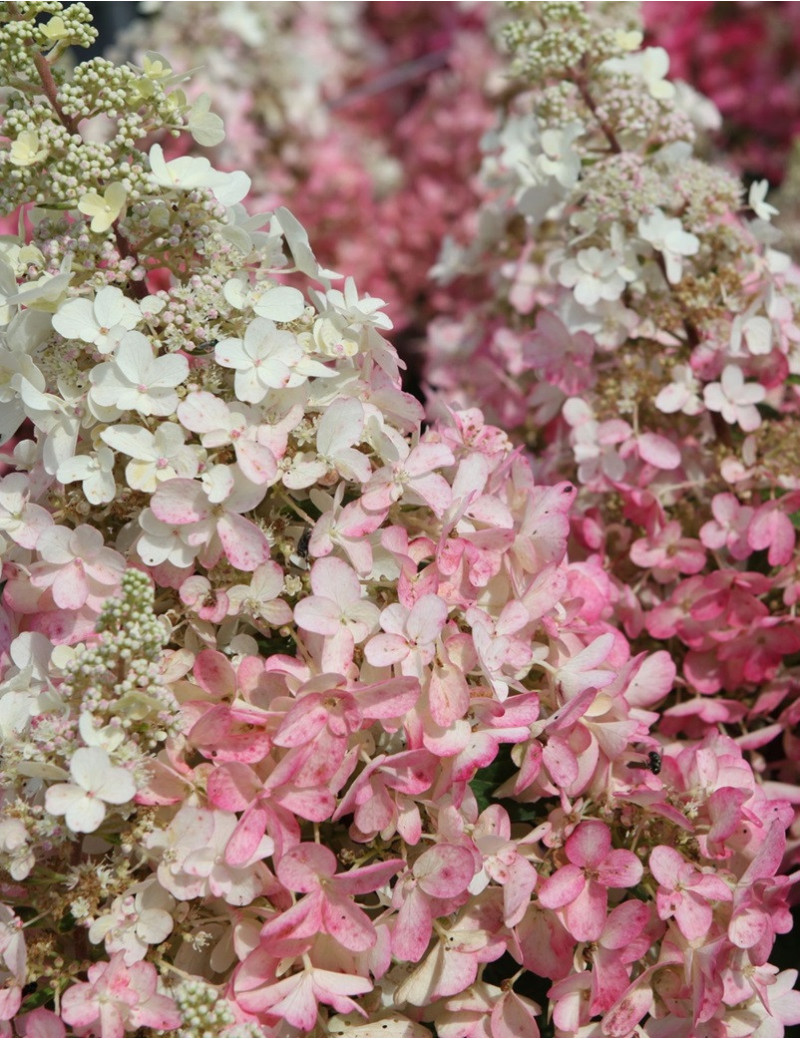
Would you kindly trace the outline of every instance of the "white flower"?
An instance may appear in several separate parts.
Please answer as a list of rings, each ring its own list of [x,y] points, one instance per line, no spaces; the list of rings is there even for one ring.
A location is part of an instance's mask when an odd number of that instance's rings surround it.
[[[638,232],[641,237],[663,255],[668,282],[674,284],[680,281],[682,268],[681,257],[690,256],[697,254],[700,243],[695,235],[685,231],[679,218],[668,218],[660,208],[656,208],[650,216],[641,218],[638,223]]]
[[[73,456],[80,429],[85,395],[72,391],[59,379],[60,396],[42,392],[23,376],[18,381],[19,395],[27,416],[37,428],[46,435],[42,440],[42,462],[46,473],[54,475],[62,462]]]
[[[325,412],[318,425],[316,441],[316,453],[310,453],[307,460],[301,455],[295,456],[295,463],[283,478],[284,485],[294,489],[308,487],[320,480],[330,470],[335,470],[348,481],[366,482],[371,474],[371,466],[369,458],[353,446],[361,442],[365,420],[363,407],[360,401],[354,398],[343,398],[333,402]]]
[[[149,508],[144,508],[138,519],[142,532],[136,544],[136,551],[144,563],[149,566],[157,566],[167,561],[177,567],[186,567],[192,564],[201,547],[194,535],[201,529],[202,524],[171,525],[158,520]]]
[[[114,454],[109,448],[101,445],[94,453],[75,456],[60,463],[56,472],[57,479],[64,484],[81,481],[84,495],[89,502],[96,505],[112,501],[116,494],[116,486],[113,473],[115,459]]]
[[[23,880],[29,875],[35,864],[36,860],[35,854],[29,844],[32,840],[23,823],[17,819],[7,817],[0,820],[0,851],[8,857],[8,871],[11,877],[17,881]]]
[[[248,614],[256,618],[261,618],[274,627],[291,623],[292,617],[291,608],[282,600],[277,598],[283,590],[284,582],[284,575],[279,565],[273,561],[268,561],[256,568],[248,585],[240,584],[231,587],[228,592],[231,614]]]
[[[300,317],[305,309],[305,301],[301,292],[295,288],[276,284],[270,281],[262,282],[251,285],[245,276],[238,276],[228,280],[223,289],[224,298],[233,306],[240,310],[250,308],[259,316],[278,322],[291,322]]]
[[[190,191],[200,188],[207,188],[223,206],[231,206],[241,201],[250,191],[250,178],[242,171],[227,173],[214,169],[206,158],[185,156],[166,162],[160,144],[154,144],[150,150],[151,179],[159,186],[180,191]]]
[[[109,911],[94,920],[89,930],[89,941],[96,944],[104,942],[107,953],[124,952],[125,964],[130,965],[144,959],[149,945],[156,945],[164,941],[172,931],[174,924],[171,912],[175,906],[175,900],[162,888],[154,877],[150,877],[114,900]]]
[[[644,83],[650,96],[658,100],[669,100],[675,95],[675,86],[665,78],[669,71],[670,60],[667,51],[660,47],[650,47],[639,52],[608,60],[603,63],[602,68],[607,71],[626,74],[640,78]]]
[[[197,143],[205,147],[214,147],[224,141],[225,135],[223,120],[217,115],[209,110],[211,101],[209,94],[202,93],[196,100],[187,117],[187,128]]]
[[[257,318],[248,326],[243,339],[233,338],[224,340],[216,345],[215,356],[218,364],[236,370],[234,382],[236,396],[241,401],[255,404],[263,400],[270,389],[280,389],[300,386],[309,375],[328,377],[336,374],[320,363],[309,359],[295,336],[287,331],[279,331],[273,322],[264,318]]]
[[[749,191],[748,202],[749,205],[759,219],[769,222],[771,217],[778,214],[778,209],[765,201],[769,188],[769,182],[765,179],[752,183]]]
[[[687,415],[697,415],[703,411],[703,405],[699,395],[700,384],[689,365],[675,365],[672,372],[673,381],[659,392],[655,400],[655,405],[662,413],[671,414],[679,411]]]
[[[620,260],[615,254],[609,251],[592,247],[578,252],[577,257],[565,260],[559,268],[558,279],[562,286],[573,288],[575,298],[582,306],[591,307],[600,300],[618,300],[625,288],[625,280],[619,270]]]
[[[344,292],[333,288],[327,291],[324,298],[326,305],[334,310],[339,318],[344,320],[347,324],[355,327],[368,326],[388,330],[393,327],[391,319],[378,309],[386,304],[384,300],[369,296],[359,297],[354,278],[348,277],[345,282]],[[322,303],[317,294],[311,293],[317,302]]]
[[[94,191],[90,191],[83,195],[79,201],[77,208],[82,214],[92,217],[90,227],[93,233],[103,233],[108,231],[111,226],[125,211],[127,200],[127,193],[122,183],[111,183],[106,188],[102,196]]]
[[[721,413],[724,420],[730,424],[738,423],[741,428],[747,432],[751,432],[759,427],[761,420],[756,404],[765,399],[766,389],[759,383],[745,383],[741,368],[735,365],[727,365],[722,373],[721,381],[709,384],[704,389],[704,401],[709,410]]]
[[[320,267],[311,249],[307,233],[305,229],[289,210],[284,207],[280,207],[275,211],[273,222],[283,234],[293,257],[297,270],[311,277],[321,281],[342,277],[334,271]]]
[[[45,158],[49,150],[47,146],[42,146],[38,134],[34,131],[24,129],[11,144],[9,152],[9,159],[12,164],[21,167],[25,167],[33,165]]]
[[[577,183],[581,168],[581,158],[578,152],[572,147],[573,143],[583,132],[583,125],[577,121],[560,128],[543,130],[540,138],[543,154],[537,159],[537,168],[546,175],[554,177],[562,187],[570,189]]]
[[[20,285],[17,292],[5,296],[5,303],[13,305],[23,304],[25,307],[52,313],[57,310],[72,280],[72,266],[73,254],[67,253],[62,261],[58,274],[44,273],[37,278]]]
[[[154,492],[159,482],[178,476],[192,478],[198,473],[199,461],[194,449],[185,445],[185,436],[181,427],[174,423],[165,422],[153,433],[138,426],[125,424],[106,428],[100,435],[103,441],[116,451],[120,451],[132,458],[125,470],[126,480],[131,488],[150,493]]]
[[[136,794],[136,786],[130,773],[124,768],[113,766],[106,751],[98,747],[79,748],[73,756],[70,765],[70,774],[74,783],[53,784],[47,791],[45,799],[46,811],[54,815],[64,815],[68,826],[73,832],[92,833],[101,825],[105,817],[106,804],[121,805],[131,800]]]
[[[79,719],[79,732],[86,745],[90,747],[99,747],[108,752],[113,752],[126,740],[126,731],[119,725],[115,726],[107,725],[99,728],[95,728],[93,716],[87,712],[82,712]]]
[[[121,341],[114,360],[100,364],[91,371],[90,378],[93,385],[89,393],[89,401],[103,408],[113,408],[117,415],[126,410],[138,411],[141,415],[169,415],[178,405],[178,396],[174,389],[187,377],[189,370],[187,359],[178,353],[155,357],[150,343],[146,337],[137,332],[129,332]]]
[[[62,305],[52,319],[53,326],[62,336],[93,344],[101,354],[108,354],[114,351],[126,332],[135,329],[142,316],[138,304],[128,298],[117,287],[109,286],[100,290],[93,301],[86,299],[72,299]]]
[[[750,314],[737,316],[732,323],[730,343],[731,353],[736,356],[741,354],[742,340],[745,344],[749,353],[756,356],[769,354],[772,348],[773,327],[771,322],[767,317]]]

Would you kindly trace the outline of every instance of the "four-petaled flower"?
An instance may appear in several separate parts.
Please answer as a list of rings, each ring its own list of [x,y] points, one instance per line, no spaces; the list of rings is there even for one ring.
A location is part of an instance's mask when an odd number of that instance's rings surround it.
[[[742,370],[738,365],[730,364],[725,366],[720,381],[707,384],[704,389],[704,400],[708,409],[715,412],[720,412],[726,423],[737,424],[746,432],[751,432],[760,426],[761,418],[756,405],[764,400],[767,391],[760,383],[754,382],[746,383]]]
[[[632,888],[642,879],[643,867],[636,855],[628,850],[612,848],[610,831],[606,824],[596,820],[586,820],[578,825],[565,843],[564,850],[569,862],[540,884],[538,893],[540,904],[549,909],[560,909],[571,935],[579,941],[595,941],[602,934],[607,914],[607,889],[612,888]]]
[[[61,783],[53,785],[46,791],[45,808],[54,815],[64,815],[68,826],[75,832],[92,833],[99,827],[105,818],[106,804],[122,805],[132,800],[136,793],[136,785],[130,772],[122,767],[112,765],[108,753],[100,747],[78,748],[70,763],[70,773],[73,783]]]

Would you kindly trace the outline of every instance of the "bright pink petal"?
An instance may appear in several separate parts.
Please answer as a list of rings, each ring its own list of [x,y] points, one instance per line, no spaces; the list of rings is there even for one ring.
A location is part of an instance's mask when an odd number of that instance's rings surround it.
[[[250,862],[264,836],[268,815],[263,809],[256,807],[250,807],[241,817],[228,842],[225,853],[225,862],[234,867],[242,866]]]
[[[649,863],[650,870],[659,884],[670,890],[675,889],[682,873],[687,863],[678,851],[668,846],[659,845],[651,852]]]
[[[570,862],[579,866],[593,869],[599,867],[607,857],[611,848],[611,837],[609,829],[603,822],[595,820],[581,822],[565,843],[565,851]]]
[[[313,843],[306,842],[296,846],[284,855],[279,862],[276,873],[280,882],[292,891],[306,893],[319,890],[322,878],[331,878],[336,873],[337,863],[335,854],[327,847]]]
[[[538,891],[539,902],[548,909],[557,909],[563,907],[576,899],[584,889],[586,883],[583,871],[577,866],[573,864],[567,864],[556,871],[553,875],[542,882]]]
[[[621,949],[633,942],[639,935],[649,919],[650,913],[649,906],[642,901],[633,899],[625,902],[614,908],[609,915],[601,937],[601,943],[606,949],[613,950]]]
[[[323,925],[326,931],[347,950],[354,952],[363,952],[373,947],[377,938],[374,926],[367,915],[349,898],[336,892],[329,892],[324,900],[322,910]]]
[[[414,888],[409,895],[402,903],[398,912],[392,942],[392,951],[396,958],[413,964],[419,961],[427,948],[431,935],[433,918],[429,902],[418,888]]]
[[[475,866],[472,853],[464,847],[447,844],[442,844],[427,850],[414,864],[413,873],[420,887],[426,894],[439,898],[449,898],[462,893],[474,876]]]
[[[576,898],[563,909],[567,926],[572,936],[579,941],[596,941],[602,933],[607,913],[607,893],[605,888],[596,882],[590,880]]]
[[[597,880],[602,886],[614,888],[630,888],[638,884],[642,877],[643,871],[642,863],[632,852],[622,849],[616,849],[611,851],[604,861],[597,870]]]

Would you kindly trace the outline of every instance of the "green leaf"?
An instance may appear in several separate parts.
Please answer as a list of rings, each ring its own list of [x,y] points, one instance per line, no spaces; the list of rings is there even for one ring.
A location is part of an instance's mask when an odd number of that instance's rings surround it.
[[[479,811],[483,811],[491,804],[497,800],[492,797],[493,792],[516,772],[516,767],[511,758],[511,750],[509,745],[502,745],[499,749],[497,756],[488,766],[478,770],[473,778],[469,783],[478,803]]]

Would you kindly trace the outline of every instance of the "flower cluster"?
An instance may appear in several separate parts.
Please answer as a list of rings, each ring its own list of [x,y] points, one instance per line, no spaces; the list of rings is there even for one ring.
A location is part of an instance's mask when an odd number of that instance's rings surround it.
[[[718,144],[727,162],[753,177],[766,177],[778,183],[784,176],[793,138],[800,132],[800,100],[798,74],[794,57],[800,37],[800,5],[794,2],[777,4],[770,0],[734,5],[705,0],[682,9],[658,0],[645,0],[641,9],[649,41],[668,50],[674,75],[692,85],[715,104],[723,118]]]
[[[608,606],[630,637],[677,641],[683,682],[689,694],[735,693],[737,704],[711,722],[701,701],[667,710],[671,726],[699,731],[726,721],[770,719],[791,694],[791,670],[782,663],[800,649],[793,607],[796,597],[794,515],[800,474],[794,440],[794,372],[798,370],[797,277],[786,256],[775,249],[762,184],[754,184],[746,198],[732,177],[691,158],[691,126],[676,101],[662,50],[639,51],[636,30],[610,27],[591,41],[589,15],[578,7],[543,7],[540,35],[528,21],[510,26],[509,35],[519,37],[517,67],[524,77],[518,109],[501,125],[485,170],[497,192],[484,225],[496,230],[490,246],[501,262],[488,259],[489,241],[480,238],[458,258],[463,265],[493,265],[496,303],[484,314],[474,312],[460,330],[444,323],[433,334],[431,380],[450,395],[481,404],[536,452],[536,471],[550,479],[573,478],[583,487],[575,533],[585,559],[617,579]],[[552,53],[551,37],[558,35],[582,51],[580,75],[570,51]],[[765,682],[786,684],[769,705],[757,696]],[[776,734],[766,725],[764,743]],[[793,724],[781,714],[781,729]]]
[[[460,320],[434,323],[428,345],[433,412],[443,402],[480,406],[530,452],[538,479],[575,481],[578,487],[570,557],[585,575],[578,595],[624,631],[637,650],[667,647],[678,671],[675,688],[660,710],[660,733],[671,738],[715,740],[725,731],[748,753],[765,791],[797,797],[795,738],[800,631],[795,614],[797,579],[796,523],[800,474],[796,441],[798,346],[798,277],[787,256],[777,250],[763,181],[745,191],[730,175],[692,157],[695,110],[668,80],[668,55],[660,48],[643,48],[634,13],[625,5],[517,4],[518,19],[505,32],[514,56],[515,98],[490,142],[484,165],[485,201],[478,237],[465,249],[445,252],[438,269],[445,278],[462,270],[479,272],[494,283],[493,300]]]
[[[0,53],[15,55],[4,77],[4,164],[35,155],[6,206],[33,203],[18,234],[0,240],[2,438],[10,471],[0,479],[3,590],[0,611],[0,1035],[30,1036],[536,1035],[550,1021],[561,1034],[762,1035],[800,1018],[794,974],[768,963],[775,935],[788,932],[791,874],[781,873],[792,811],[787,788],[764,786],[744,744],[698,716],[664,729],[677,671],[668,651],[641,646],[599,553],[567,554],[571,526],[588,531],[588,513],[573,514],[575,479],[539,479],[509,437],[474,408],[450,408],[431,426],[403,384],[382,301],[319,265],[304,227],[286,207],[252,218],[241,205],[250,178],[191,155],[169,158],[150,132],[187,128],[213,146],[222,130],[205,101],[189,105],[164,59],[151,53],[140,68],[78,64],[71,75],[58,70],[63,39],[80,46],[91,38],[83,5],[34,0],[0,5]],[[634,313],[646,277],[658,313],[702,327],[679,290],[687,263],[708,250],[700,222],[686,229],[663,195],[651,212],[616,219],[609,244],[591,220],[553,261],[563,284],[614,314],[617,275]],[[752,351],[763,315],[753,301],[728,365],[708,366],[709,410],[753,426],[747,376],[762,375],[780,350]],[[766,597],[754,572],[731,567],[727,623],[757,625],[760,650],[747,665],[789,683],[773,657],[792,626],[747,606]],[[682,442],[637,426],[623,437],[613,425],[584,487],[621,461],[658,474]],[[581,179],[584,127],[548,127],[538,168],[555,206]],[[660,103],[670,95],[658,60],[641,63],[665,140],[675,141],[687,123]],[[745,530],[786,567],[787,535],[767,501]],[[583,372],[596,338],[574,329],[572,414],[594,401]],[[558,62],[583,37],[558,32],[538,59],[526,36],[527,65]],[[587,34],[610,62],[631,37],[613,26]],[[647,581],[656,589],[675,581],[666,549]],[[579,8],[559,3],[544,9],[585,28]],[[762,301],[784,314],[783,282]],[[542,473],[556,472],[555,453],[543,443]],[[638,64],[619,90],[633,104]],[[774,273],[758,253],[751,281]],[[638,469],[641,515],[651,501]],[[555,343],[567,326],[551,314]],[[22,128],[25,105],[39,130]],[[612,271],[609,248],[625,259]]]
[[[480,159],[479,141],[493,119],[485,94],[499,57],[486,31],[489,5],[409,3],[305,3],[209,2],[192,6],[165,3],[153,19],[133,27],[123,38],[122,52],[146,55],[155,49],[165,52],[178,70],[204,65],[187,91],[212,93],[231,113],[228,138],[213,151],[220,168],[247,168],[254,175],[250,201],[259,210],[287,204],[300,221],[316,228],[315,251],[332,268],[345,271],[385,300],[396,329],[420,336],[426,320],[453,304],[452,294],[441,292],[426,276],[445,234],[467,235],[479,198],[472,181]],[[180,154],[179,139],[164,142],[171,154]]]

